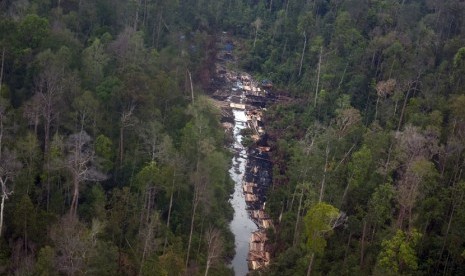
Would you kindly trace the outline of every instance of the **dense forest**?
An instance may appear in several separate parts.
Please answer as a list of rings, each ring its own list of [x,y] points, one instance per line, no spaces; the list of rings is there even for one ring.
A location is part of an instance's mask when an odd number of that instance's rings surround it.
[[[268,108],[265,115],[273,162],[273,184],[267,196],[267,209],[275,224],[269,233],[273,262],[257,275],[465,275],[465,174],[465,3],[461,0],[68,0],[2,0],[0,6],[0,275],[234,275],[229,263],[234,253],[234,238],[228,226],[234,212],[228,201],[234,185],[228,173],[231,155],[226,146],[230,139],[220,125],[221,113],[209,98],[219,34],[225,32],[233,39],[239,67],[260,79],[272,80],[276,90],[287,98]]]

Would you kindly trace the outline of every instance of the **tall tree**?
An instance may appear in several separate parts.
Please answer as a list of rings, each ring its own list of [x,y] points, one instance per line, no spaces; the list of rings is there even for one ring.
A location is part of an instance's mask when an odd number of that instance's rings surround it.
[[[205,273],[204,275],[207,276],[209,272],[210,267],[214,264],[217,259],[221,257],[223,246],[223,244],[221,238],[221,234],[220,230],[216,228],[211,227],[209,227],[205,234],[205,238],[207,245],[207,260],[206,264]]]
[[[100,181],[104,180],[108,177],[100,172],[96,166],[95,161],[95,156],[92,144],[91,143],[91,138],[84,130],[78,133],[70,135],[67,140],[66,145],[68,151],[68,155],[66,159],[66,167],[71,174],[73,190],[72,200],[69,212],[71,216],[77,217],[77,213],[81,184],[86,181]]]
[[[326,246],[326,237],[331,234],[333,230],[344,222],[345,216],[339,212],[339,210],[329,204],[323,202],[319,202],[309,209],[304,219],[305,223],[305,231],[307,239],[306,246],[310,254],[310,258],[307,270],[307,276],[311,275],[315,255],[322,255]]]
[[[22,164],[18,161],[16,157],[16,153],[8,150],[2,150],[0,147],[0,151],[3,151],[2,155],[0,159],[0,178],[1,192],[0,215],[0,236],[2,233],[3,223],[5,202],[14,192],[14,178],[18,173],[22,166]]]

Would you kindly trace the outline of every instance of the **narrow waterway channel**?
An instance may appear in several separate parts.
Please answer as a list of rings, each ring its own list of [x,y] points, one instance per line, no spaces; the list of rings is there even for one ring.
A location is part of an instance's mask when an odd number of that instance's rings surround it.
[[[267,191],[272,181],[271,176],[272,167],[269,157],[270,147],[267,143],[267,136],[263,119],[266,105],[274,100],[274,96],[269,90],[272,86],[260,85],[249,73],[232,70],[231,67],[236,67],[236,59],[233,54],[234,43],[224,32],[221,39],[222,50],[217,53],[217,62],[215,66],[215,73],[211,81],[212,97],[222,109],[224,127],[232,133],[234,142],[230,146],[234,153],[232,161],[232,166],[229,171],[231,179],[235,182],[234,193],[230,201],[234,211],[234,217],[230,224],[230,228],[235,238],[235,249],[236,253],[231,264],[236,276],[246,276],[250,270],[255,270],[263,268],[270,264],[270,252],[266,230],[273,227],[272,219],[265,213],[266,197]],[[242,144],[243,139],[247,139],[249,147],[245,148]],[[243,138],[243,132],[246,128],[247,135]]]
[[[232,161],[232,167],[229,172],[231,177],[235,183],[235,188],[233,198],[230,200],[235,212],[230,226],[235,238],[235,242],[236,254],[232,262],[232,266],[237,276],[242,276],[247,275],[249,269],[247,259],[249,251],[249,240],[252,233],[258,229],[256,225],[249,216],[242,186],[245,173],[247,152],[241,143],[242,139],[241,130],[246,128],[247,120],[244,110],[235,110],[234,108],[233,112],[235,124],[234,129],[234,148],[236,151]]]

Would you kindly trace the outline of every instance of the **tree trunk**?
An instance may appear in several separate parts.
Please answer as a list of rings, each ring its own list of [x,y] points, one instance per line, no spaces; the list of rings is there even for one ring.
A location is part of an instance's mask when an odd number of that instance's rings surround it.
[[[253,45],[253,49],[255,49],[256,42],[257,38],[258,31],[258,27],[256,27],[255,30],[254,40]]]
[[[409,86],[405,97],[401,111],[401,112],[397,129],[397,131],[399,131],[402,124],[402,120],[403,120],[404,113],[408,100],[411,88],[409,83]]]
[[[322,54],[323,48],[321,45],[320,50],[319,59],[317,73],[317,80],[315,92],[314,107],[316,107],[318,95],[319,87],[320,76],[321,70],[321,66]]]
[[[1,197],[3,199],[1,199],[0,216],[0,238],[2,235],[3,221],[4,207],[4,203],[7,196],[4,191]]]
[[[374,119],[376,122],[378,110],[379,99],[379,96],[378,94],[375,107],[375,112]]]
[[[148,226],[147,232],[145,236],[143,252],[141,259],[141,261],[138,275],[143,275],[142,273],[143,267],[147,253],[148,247],[148,243],[151,238],[153,229],[152,230],[152,226],[153,220],[150,220],[150,222]]]
[[[288,11],[289,5],[290,0],[288,0],[286,1],[285,14],[285,18],[287,18]]]
[[[346,269],[347,263],[347,257],[349,253],[350,248],[350,244],[352,236],[352,232],[349,233],[348,241],[346,247],[344,258],[343,264],[343,268]]]
[[[294,231],[294,235],[293,246],[295,246],[297,242],[298,232],[298,227],[300,220],[300,216],[302,201],[304,189],[302,188],[301,194],[300,196],[298,209],[296,219],[295,227]]]
[[[208,259],[206,264],[206,268],[204,276],[207,276],[208,274],[211,263],[209,259]]]
[[[326,154],[324,170],[323,178],[321,184],[319,198],[319,202],[322,202],[324,194],[325,183],[327,170],[328,163],[329,151],[329,143],[327,143],[326,150]]]
[[[286,51],[287,45],[287,38],[286,38],[284,43],[283,48],[281,55],[281,59],[284,59]]]
[[[387,175],[387,173],[391,157],[392,149],[394,143],[391,140],[390,146],[388,150],[388,154],[387,159],[384,165],[384,173],[383,171],[384,177],[384,181],[386,181]]]
[[[47,113],[44,119],[45,119],[44,128],[44,152],[45,154],[49,154],[49,149],[50,131],[52,118],[51,111],[51,103],[45,103],[47,111],[45,112]]]
[[[363,270],[364,258],[365,242],[367,223],[365,219],[363,222],[362,238],[361,241],[360,258],[360,269]]]
[[[74,217],[78,216],[77,215],[77,211],[79,194],[79,184],[77,179],[74,179],[73,182],[73,195],[71,204],[70,209],[70,215]]]
[[[137,31],[137,28],[139,19],[139,15],[140,1],[142,0],[137,0],[136,5],[136,7],[135,18],[133,27],[134,31]]]
[[[45,163],[47,174],[46,180],[47,198],[47,210],[48,212],[49,206],[51,185],[50,182],[50,154],[49,149],[50,131],[52,118],[51,111],[51,106],[50,99],[46,99],[45,106],[46,104],[45,110],[46,108],[44,119],[44,134],[45,132],[44,139],[44,145]]]
[[[305,54],[307,43],[307,35],[305,31],[303,32],[304,38],[304,44],[301,55],[299,70],[298,76],[302,76],[301,75],[303,64],[303,62]]]
[[[337,91],[340,91],[341,87],[345,77],[349,63],[346,63],[346,65],[343,73],[341,77],[340,81],[338,85]]]
[[[347,180],[347,184],[345,189],[344,190],[344,191],[341,202],[341,206],[343,205],[346,197],[347,196],[350,184],[350,177],[348,182]]]
[[[1,178],[0,179],[1,191],[2,195],[1,195],[0,214],[0,237],[2,236],[3,222],[4,211],[4,207],[5,199],[8,199],[8,195],[13,193],[7,191],[6,184],[8,180],[7,176],[5,179]]]
[[[169,208],[167,218],[166,229],[167,227],[167,232],[165,236],[165,238],[163,250],[163,254],[165,253],[166,245],[167,247],[169,229],[170,225],[170,220],[172,208],[173,202],[174,189],[175,183],[176,171],[175,169],[173,176],[172,186],[171,189]]]
[[[312,253],[308,267],[307,272],[307,274],[305,275],[310,276],[311,274],[312,268],[314,260],[314,255],[316,254]]]
[[[457,205],[453,203],[451,214],[450,214],[446,231],[444,238],[444,240],[440,253],[438,260],[438,264],[437,267],[439,267],[439,262],[441,261],[446,245],[448,237],[452,222],[455,210],[455,209]],[[464,193],[462,193],[460,197],[459,203],[461,203],[463,201]]]
[[[187,69],[188,74],[190,83],[190,87],[191,93],[192,104],[194,104],[194,92],[193,88],[192,77],[190,71]]]
[[[189,261],[191,245],[193,233],[194,224],[195,220],[195,216],[197,205],[197,203],[194,203],[193,208],[191,222],[190,231],[189,235],[188,246],[187,250],[185,268],[186,266],[186,272],[187,272]]]
[[[185,267],[186,269],[186,273],[187,273],[189,261],[193,231],[196,211],[199,200],[199,188],[197,187],[198,183],[194,183],[195,187],[194,186],[193,206],[190,230],[187,250]],[[200,157],[200,153],[198,153],[196,164],[196,172],[200,171],[199,170]]]
[[[120,167],[122,166],[123,160],[123,153],[124,149],[123,145],[124,141],[124,128],[122,125],[120,128],[120,143],[119,147],[120,155]]]
[[[0,114],[0,161],[2,157],[2,145],[3,133],[4,129],[3,120],[3,116],[4,115]]]
[[[146,26],[147,18],[147,11],[148,9],[147,0],[144,0],[144,6],[143,21],[142,25],[145,29]]]
[[[3,80],[4,64],[5,49],[3,46],[2,52],[2,56],[0,72],[0,97],[2,94],[1,95]]]
[[[162,27],[163,14],[161,10],[158,15],[158,17],[157,32],[156,39],[155,48],[158,48],[159,44],[159,43]]]

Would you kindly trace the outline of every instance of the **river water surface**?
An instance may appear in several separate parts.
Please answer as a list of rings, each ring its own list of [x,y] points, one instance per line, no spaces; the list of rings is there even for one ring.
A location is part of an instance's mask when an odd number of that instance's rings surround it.
[[[232,262],[232,266],[236,276],[243,276],[248,274],[248,265],[247,260],[249,249],[249,239],[252,233],[258,229],[255,223],[250,218],[248,213],[242,186],[245,172],[247,152],[245,148],[241,145],[242,136],[240,133],[242,129],[246,128],[247,120],[244,110],[233,110],[235,123],[234,132],[234,149],[237,151],[233,158],[232,167],[229,172],[231,177],[235,183],[235,190],[231,203],[234,209],[234,217],[231,223],[230,227],[235,237],[235,242],[236,254]]]

